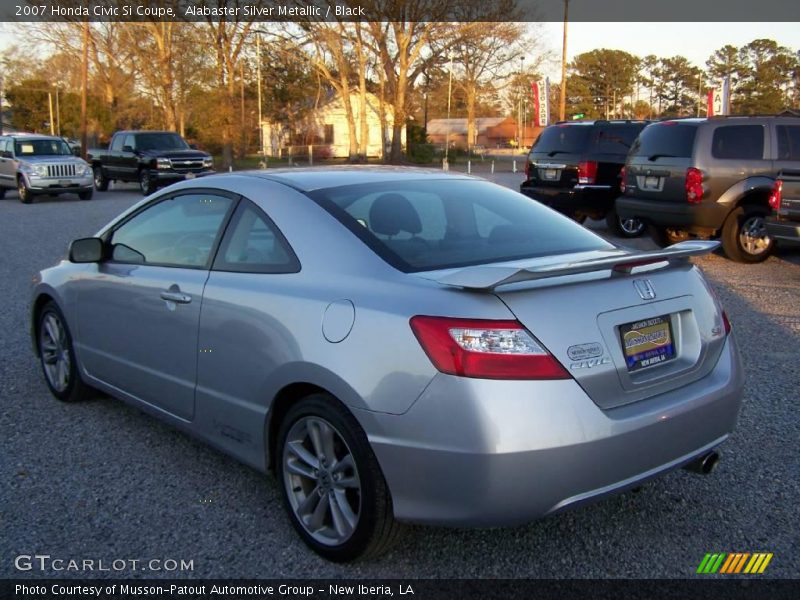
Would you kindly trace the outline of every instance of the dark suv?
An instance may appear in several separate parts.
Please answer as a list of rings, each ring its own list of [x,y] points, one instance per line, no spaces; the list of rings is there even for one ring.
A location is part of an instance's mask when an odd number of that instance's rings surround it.
[[[637,136],[649,122],[643,121],[596,120],[587,121],[561,122],[545,128],[531,148],[526,164],[526,180],[520,185],[521,192],[580,222],[586,218],[599,219],[605,218],[609,227],[616,233],[625,237],[634,237],[642,233],[644,225],[634,218],[619,219],[615,211],[614,199],[620,194],[619,175],[627,154]]]
[[[617,201],[617,211],[621,216],[639,218],[646,222],[655,241],[662,246],[692,237],[721,239],[724,252],[731,259],[746,263],[760,262],[768,257],[774,245],[765,228],[765,218],[770,212],[769,200],[778,173],[783,170],[800,168],[797,158],[790,153],[789,140],[798,138],[799,119],[791,117],[749,116],[670,120],[652,124],[642,131],[629,153],[623,177],[623,194]]]

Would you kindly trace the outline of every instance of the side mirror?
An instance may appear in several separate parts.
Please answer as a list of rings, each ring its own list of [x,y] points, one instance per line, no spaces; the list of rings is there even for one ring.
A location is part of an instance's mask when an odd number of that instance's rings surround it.
[[[73,241],[70,245],[69,252],[69,261],[75,263],[91,263],[100,262],[103,257],[104,242],[98,238],[82,238]]]
[[[198,150],[198,146],[195,144],[189,144],[190,149],[194,150]]]
[[[5,158],[12,158],[12,155],[10,151],[0,151],[0,157]]]
[[[135,151],[133,147],[129,145],[124,145],[122,149],[123,152],[128,152],[132,153]]]
[[[81,156],[81,147],[77,146],[73,146],[75,147],[72,147],[72,154],[77,157]]]

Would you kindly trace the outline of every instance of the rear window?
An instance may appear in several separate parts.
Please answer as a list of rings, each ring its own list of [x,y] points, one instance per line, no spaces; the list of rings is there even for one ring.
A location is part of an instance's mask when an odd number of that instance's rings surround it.
[[[731,125],[718,127],[714,132],[712,142],[712,157],[722,159],[763,159],[764,137],[764,128],[760,125]]]
[[[642,131],[632,146],[630,154],[634,156],[643,156],[653,160],[663,157],[672,158],[691,158],[697,130],[697,125],[672,121],[650,124]]]
[[[552,126],[545,129],[532,148],[532,152],[549,154],[553,157],[557,154],[627,154],[634,141],[645,124],[616,124],[610,123],[602,125],[571,125],[565,124]]]
[[[572,154],[581,153],[584,151],[592,131],[592,127],[585,125],[555,125],[545,129],[540,135],[530,150],[536,153],[546,153],[552,156],[559,154]]]
[[[614,249],[612,245],[568,219],[516,192],[482,181],[448,179],[444,180],[404,181],[356,185],[316,191],[308,194],[387,262],[402,271],[411,272],[466,266],[583,251]]]

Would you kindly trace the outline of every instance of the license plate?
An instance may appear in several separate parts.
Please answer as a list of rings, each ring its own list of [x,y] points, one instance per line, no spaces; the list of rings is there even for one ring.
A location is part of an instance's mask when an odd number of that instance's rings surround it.
[[[647,189],[659,189],[659,177],[653,176],[646,176],[644,182],[644,187]]]
[[[197,176],[193,173],[188,173],[185,175],[185,179],[193,179]]]
[[[542,179],[547,180],[557,180],[558,171],[555,169],[544,169],[540,171],[542,174]]]
[[[619,329],[621,343],[628,371],[635,371],[660,364],[675,358],[675,349],[669,314],[621,325]]]
[[[70,186],[71,182],[68,180],[59,180],[58,183],[58,185],[62,187],[66,187]]]

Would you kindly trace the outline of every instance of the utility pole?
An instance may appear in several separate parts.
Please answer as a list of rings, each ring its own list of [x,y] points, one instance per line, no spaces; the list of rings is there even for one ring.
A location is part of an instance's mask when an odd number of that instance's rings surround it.
[[[88,138],[87,135],[87,107],[88,85],[88,57],[89,35],[89,21],[83,21],[83,44],[82,53],[81,76],[82,85],[81,96],[81,115],[80,119],[81,139],[81,156],[85,159],[87,155]]]
[[[568,10],[569,0],[564,0],[563,40],[562,49],[561,90],[560,88],[559,119],[560,121],[564,121],[566,113],[566,80],[567,58],[567,38]]]
[[[56,86],[56,125],[57,135],[61,137],[60,120],[60,111],[59,94],[59,90]]]
[[[446,143],[444,163],[445,163],[445,170],[449,170],[449,142],[451,125],[450,121],[451,107],[452,81],[453,63],[454,56],[452,49],[449,55],[450,60],[449,69],[448,101],[447,110],[447,124]]]
[[[53,101],[52,92],[48,91],[49,120],[50,133],[51,137],[55,135],[55,125],[54,120]]]
[[[260,43],[261,37],[261,32],[257,31],[256,45],[257,51],[257,91],[258,113],[258,117],[259,139],[260,147],[259,151],[263,165],[266,166],[265,150],[264,145],[264,136],[262,110],[262,85],[261,62],[261,47]]]

